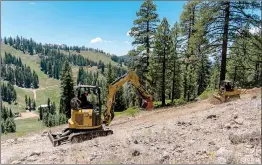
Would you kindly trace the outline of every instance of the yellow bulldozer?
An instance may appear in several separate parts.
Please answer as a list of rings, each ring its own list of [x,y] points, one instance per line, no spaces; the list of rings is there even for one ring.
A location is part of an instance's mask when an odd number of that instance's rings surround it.
[[[75,97],[71,101],[71,117],[68,121],[68,128],[64,129],[61,133],[53,133],[50,131],[48,132],[48,136],[54,147],[55,146],[68,142],[74,143],[92,139],[92,138],[102,136],[106,136],[114,133],[108,127],[110,124],[114,117],[114,112],[115,94],[126,82],[130,82],[137,90],[139,95],[143,101],[141,107],[147,110],[151,110],[154,108],[151,95],[147,93],[147,92],[141,84],[138,77],[134,71],[130,71],[119,78],[109,85],[108,90],[108,96],[106,108],[105,112],[103,113],[104,117],[102,120],[102,112],[101,91],[100,87],[87,85],[81,85],[75,86]],[[92,95],[90,102],[87,96],[91,93]]]
[[[246,89],[243,89],[235,88],[234,83],[228,80],[223,80],[220,85],[220,88],[217,94],[215,94],[212,96],[221,102],[219,103],[222,103],[230,101],[235,99],[239,99],[240,98],[240,94],[242,94],[246,92]]]

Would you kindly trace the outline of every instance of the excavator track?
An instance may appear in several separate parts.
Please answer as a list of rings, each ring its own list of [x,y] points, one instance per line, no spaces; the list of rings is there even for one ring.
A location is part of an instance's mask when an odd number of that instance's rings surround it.
[[[74,143],[78,143],[89,140],[94,139],[92,138],[107,136],[113,134],[113,131],[108,129],[95,130],[79,131],[75,132],[69,129],[65,129],[67,130],[63,130],[62,133],[58,134],[52,134],[50,130],[48,133],[49,138],[52,143],[54,147],[57,146],[61,145],[63,143],[67,143],[69,142]],[[69,133],[66,133],[67,132]]]
[[[99,137],[107,136],[114,133],[113,132],[112,130],[94,130],[96,131],[81,132],[73,133],[70,135],[69,136],[68,140],[72,143],[79,143],[85,141],[90,140],[94,138]]]

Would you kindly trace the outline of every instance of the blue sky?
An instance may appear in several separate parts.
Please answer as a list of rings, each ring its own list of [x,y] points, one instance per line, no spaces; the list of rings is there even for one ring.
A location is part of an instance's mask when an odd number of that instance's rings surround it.
[[[43,2],[16,2],[18,1],[8,2],[1,2],[1,36],[14,36],[18,35],[28,38],[32,37],[36,42],[75,45],[81,46],[83,45],[94,48],[98,48],[110,53],[118,55],[124,55],[132,48],[131,44],[132,38],[126,34],[133,25],[133,22],[136,18],[136,13],[139,9],[143,1],[117,1],[103,2],[83,1],[73,2],[59,1],[55,2],[51,1]],[[182,12],[184,1],[168,1],[164,2],[156,1],[157,8],[160,18],[167,17],[168,21],[171,26],[177,21],[179,21],[180,13]]]

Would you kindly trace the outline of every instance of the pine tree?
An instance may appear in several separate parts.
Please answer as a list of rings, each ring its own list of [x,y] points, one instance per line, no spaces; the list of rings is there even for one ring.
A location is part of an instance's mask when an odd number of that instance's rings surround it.
[[[5,127],[5,122],[3,121],[1,121],[1,133],[5,133],[6,132]]]
[[[12,118],[14,117],[14,115],[11,109],[9,111],[9,117]]]
[[[13,118],[7,118],[5,122],[5,128],[6,132],[11,132],[11,133],[16,131],[16,125]]]
[[[31,111],[31,98],[29,96],[28,103],[29,111]]]
[[[28,107],[28,102],[27,95],[25,95],[25,100],[26,110]]]
[[[71,117],[71,106],[70,104],[71,100],[74,96],[74,92],[73,87],[74,83],[73,81],[72,70],[70,66],[68,61],[66,61],[64,65],[61,77],[61,90],[60,107],[60,113],[66,114],[66,117],[69,118]]]
[[[36,103],[34,99],[33,102],[32,109],[35,110],[36,110]]]
[[[156,34],[157,24],[159,20],[156,7],[152,0],[145,0],[143,4],[141,5],[140,9],[136,14],[138,18],[134,21],[134,26],[131,30],[130,35],[132,37],[134,37],[134,42],[133,40],[132,45],[137,47],[136,50],[129,51],[129,55],[133,55],[139,57],[135,67],[137,68],[138,72],[138,76],[143,80],[147,79],[147,75],[146,74],[148,70],[149,62],[150,51],[153,47],[154,38]]]
[[[166,96],[166,92],[167,76],[169,77],[171,72],[170,71],[170,66],[171,56],[173,52],[173,43],[171,31],[167,20],[168,19],[164,18],[163,19],[160,25],[159,25],[156,37],[154,52],[155,56],[155,60],[162,65],[161,66],[162,70],[155,74],[159,74],[159,76],[161,87],[160,92],[161,90],[161,96],[162,106],[165,106],[166,104],[165,100]]]
[[[7,38],[5,36],[4,39],[4,44],[8,44]]]
[[[210,88],[214,90],[214,89],[218,89],[219,87],[219,77],[220,67],[219,58],[217,57],[215,57],[213,65],[211,67],[211,75],[210,82],[209,84]]]
[[[56,106],[54,101],[53,104],[51,106],[51,112],[49,112],[53,115],[57,114],[56,113]]]
[[[85,75],[85,71],[84,71],[83,67],[79,67],[78,75],[77,80],[77,84],[80,84],[78,83],[83,84],[84,84]]]
[[[252,34],[246,26],[244,30],[243,28],[242,34],[238,35],[235,41],[232,45],[232,48],[229,55],[229,59],[227,63],[227,73],[228,79],[233,80],[235,85],[239,87],[248,88],[258,85],[260,85],[259,83],[261,79],[261,77],[259,73],[259,67],[261,71],[261,66],[262,62],[259,66],[259,61],[261,61],[261,57],[260,51],[261,53],[262,48],[261,44],[254,44],[256,38],[255,37],[259,34]]]
[[[117,111],[122,111],[126,109],[127,108],[125,99],[123,95],[124,95],[123,87],[121,87],[116,93],[115,103],[114,110]]]
[[[41,106],[39,109],[39,117],[41,121],[43,118],[43,108]]]
[[[8,117],[9,115],[7,110],[4,106],[1,111],[3,111],[1,113],[2,117],[4,120],[5,121]]]
[[[48,113],[51,113],[51,102],[49,97],[47,101]]]
[[[254,1],[231,1],[227,0],[225,1],[219,1],[213,2],[209,1],[209,2],[202,3],[202,8],[206,9],[205,12],[210,16],[208,20],[209,20],[208,25],[207,34],[212,42],[213,45],[217,45],[217,51],[221,51],[221,57],[220,82],[226,78],[226,61],[228,53],[228,49],[232,46],[229,44],[234,41],[237,34],[241,33],[241,30],[239,30],[239,27],[243,27],[243,25],[252,25],[256,26],[260,23],[259,16],[249,11],[254,11],[259,9],[259,3]]]
[[[171,91],[172,91],[171,97],[171,101],[174,102],[174,99],[179,99],[181,95],[181,74],[179,74],[183,71],[180,69],[181,65],[179,61],[180,55],[179,57],[179,52],[178,47],[180,47],[181,43],[179,39],[179,24],[177,23],[175,23],[173,28],[172,29],[172,36],[174,48],[174,51],[172,57],[172,63],[173,61],[172,68],[172,74],[173,72],[172,79],[172,87]]]
[[[114,75],[111,63],[109,63],[108,68],[106,79],[107,79],[107,84],[111,84],[114,80],[115,79],[115,75]]]
[[[195,27],[197,12],[197,5],[200,3],[197,1],[190,1],[192,2],[187,2],[182,13],[180,17],[180,25],[182,42],[184,42],[182,49],[184,61],[183,82],[184,80],[183,84],[184,92],[183,90],[184,98],[188,101],[189,101],[191,97],[195,97],[196,94],[195,89],[197,84],[196,83],[196,78],[197,80],[196,73],[196,55],[194,54],[194,50],[191,43],[192,41],[192,37],[196,31]]]

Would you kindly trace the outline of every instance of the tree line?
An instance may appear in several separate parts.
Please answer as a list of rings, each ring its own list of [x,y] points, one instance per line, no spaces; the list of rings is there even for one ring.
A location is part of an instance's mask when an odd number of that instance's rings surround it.
[[[45,107],[39,107],[39,120],[41,120],[44,125],[48,127],[51,127],[67,123],[67,119],[65,115],[60,113],[58,115],[56,111],[56,106],[54,101],[51,105],[51,101],[49,97],[47,101],[47,106]]]
[[[1,66],[2,64],[1,71],[1,75],[3,79],[4,80],[8,81],[13,85],[17,85],[18,87],[33,88],[38,88],[39,86],[39,81],[37,73],[33,70],[33,72],[30,67],[23,64],[20,57],[18,58],[17,58],[11,54],[5,52],[5,55],[3,60],[1,56]]]
[[[130,36],[134,38],[132,45],[136,47],[129,52],[129,56],[135,57],[129,64],[129,68],[136,68],[139,76],[148,90],[153,94],[155,100],[161,100],[162,106],[166,105],[166,99],[172,100],[181,98],[187,101],[193,100],[206,90],[218,89],[221,81],[227,79],[236,80],[238,85],[243,87],[259,85],[261,81],[261,55],[257,52],[261,52],[261,36],[257,33],[251,33],[250,29],[258,27],[260,22],[259,16],[250,11],[259,10],[260,4],[254,1],[213,1],[198,1],[188,2],[183,6],[183,10],[180,17],[180,21],[171,26],[165,16],[161,21],[157,12],[157,6],[150,0],[145,0],[137,13],[137,17],[131,30]],[[239,66],[237,72],[235,70],[237,64]],[[241,78],[244,72],[245,76]],[[234,76],[236,72],[238,76]]]
[[[25,109],[30,111],[31,113],[31,110],[36,110],[36,104],[35,100],[30,98],[30,95],[28,98],[27,95],[25,95],[25,105],[26,105]]]
[[[12,102],[16,102],[17,98],[17,94],[15,89],[13,85],[9,82],[5,83],[1,83],[1,95],[2,101],[8,102],[8,104],[11,104]]]
[[[14,115],[11,109],[7,110],[9,109],[7,108],[1,104],[1,132],[4,133],[16,132],[16,124],[14,120]]]
[[[104,63],[100,61],[99,62],[95,62],[88,59],[80,55],[72,54],[66,55],[58,50],[52,50],[45,56],[40,56],[40,62],[41,70],[50,77],[57,78],[55,79],[60,79],[61,69],[62,68],[65,61],[69,61],[70,64],[77,66],[98,66],[98,69],[102,69],[103,72],[104,68]]]
[[[82,51],[87,51],[104,54],[104,55],[111,56],[111,54],[107,53],[106,53],[102,50],[99,49],[89,48],[85,46],[68,46],[65,44],[46,44],[48,43],[42,44],[41,42],[37,42],[32,39],[33,38],[28,39],[21,36],[11,37],[4,37],[2,40],[4,44],[9,45],[13,47],[18,50],[23,51],[23,53],[27,52],[31,55],[38,54],[42,54],[42,55],[46,54],[51,50],[56,50],[58,49],[63,50],[68,52],[71,51],[75,51],[78,53],[80,53]]]

